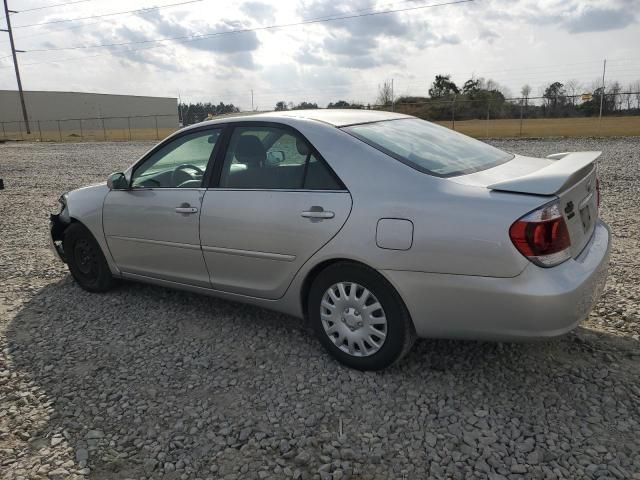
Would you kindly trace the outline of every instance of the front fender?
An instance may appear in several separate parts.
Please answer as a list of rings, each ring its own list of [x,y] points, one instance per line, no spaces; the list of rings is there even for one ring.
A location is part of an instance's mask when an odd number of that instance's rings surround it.
[[[103,230],[103,204],[109,190],[105,183],[100,183],[68,192],[65,196],[66,200],[66,208],[70,221],[77,221],[83,224],[92,234],[100,246],[112,273],[119,276],[120,272],[110,253]]]

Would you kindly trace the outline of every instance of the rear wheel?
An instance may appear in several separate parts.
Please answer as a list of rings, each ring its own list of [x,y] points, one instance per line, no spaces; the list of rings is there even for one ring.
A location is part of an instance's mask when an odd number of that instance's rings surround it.
[[[73,223],[65,230],[63,243],[63,247],[70,272],[79,285],[84,289],[91,292],[104,292],[110,289],[114,286],[115,282],[104,256],[99,245],[89,230],[81,224],[77,223]]]
[[[362,370],[377,370],[382,369],[400,360],[410,349],[415,339],[415,333],[407,310],[394,288],[379,274],[373,270],[357,264],[347,263],[338,263],[328,267],[319,274],[311,285],[308,302],[308,316],[319,339],[324,346],[334,357],[347,366]]]

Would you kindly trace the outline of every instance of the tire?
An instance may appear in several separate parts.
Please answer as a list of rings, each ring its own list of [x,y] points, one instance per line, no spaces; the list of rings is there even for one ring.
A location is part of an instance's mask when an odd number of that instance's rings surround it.
[[[360,370],[378,370],[383,369],[399,361],[410,349],[415,341],[416,335],[410,316],[399,295],[388,281],[374,270],[359,264],[342,262],[331,265],[319,273],[312,283],[309,291],[307,315],[314,330],[320,341],[330,354],[346,366]],[[376,301],[380,306],[379,310],[375,305]]]
[[[90,292],[98,293],[108,291],[115,285],[115,281],[99,245],[89,230],[80,223],[73,223],[64,231],[63,247],[68,266],[72,276],[83,289]]]

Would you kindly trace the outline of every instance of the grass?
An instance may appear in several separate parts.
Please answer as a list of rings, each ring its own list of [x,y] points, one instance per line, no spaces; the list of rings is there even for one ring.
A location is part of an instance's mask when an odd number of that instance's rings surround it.
[[[640,136],[640,116],[603,117],[601,124],[597,118],[523,119],[521,132],[519,119],[469,120],[455,122],[455,130],[476,138],[543,137]],[[29,136],[25,132],[13,131],[0,132],[0,139],[65,142],[80,141],[100,141],[159,140],[164,138],[176,130],[171,128],[159,128],[157,132],[155,128],[132,128],[131,133],[126,129],[88,130],[65,130],[60,133],[56,131],[33,131]],[[449,128],[454,126],[451,121],[436,122]]]
[[[622,117],[604,117],[600,125],[599,119],[591,117],[587,118],[532,119],[523,119],[521,132],[520,127],[520,119],[473,120],[455,121],[455,130],[475,138],[492,137],[583,137],[600,136],[604,137],[615,136],[640,136],[640,116],[624,116]],[[436,122],[451,129],[454,125],[450,122]]]

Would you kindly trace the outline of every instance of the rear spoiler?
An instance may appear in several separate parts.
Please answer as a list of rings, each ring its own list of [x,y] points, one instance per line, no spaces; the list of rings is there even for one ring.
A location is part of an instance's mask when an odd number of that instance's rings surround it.
[[[595,160],[603,153],[598,151],[586,152],[560,153],[547,156],[555,162],[549,165],[529,174],[493,184],[486,187],[492,190],[541,195],[552,195],[560,193],[581,180],[593,170]]]

